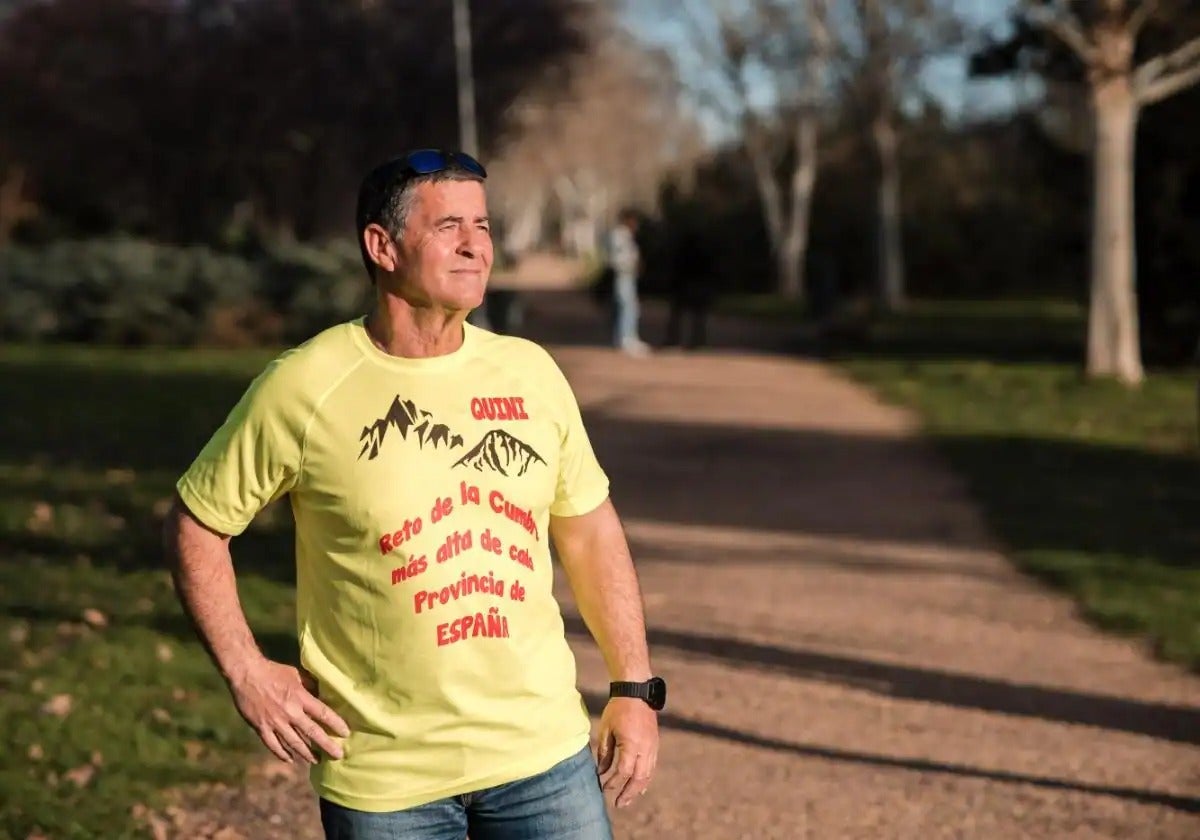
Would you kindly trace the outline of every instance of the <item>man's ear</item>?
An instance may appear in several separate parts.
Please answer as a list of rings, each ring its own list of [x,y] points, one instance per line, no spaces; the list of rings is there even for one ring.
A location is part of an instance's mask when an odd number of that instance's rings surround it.
[[[398,256],[391,236],[382,226],[376,223],[371,223],[363,230],[362,235],[365,249],[373,262],[386,273],[393,273],[396,269]]]

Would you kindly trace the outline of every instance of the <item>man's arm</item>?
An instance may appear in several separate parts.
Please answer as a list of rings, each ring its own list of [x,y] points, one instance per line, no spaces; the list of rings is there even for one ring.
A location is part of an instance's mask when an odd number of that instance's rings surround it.
[[[229,546],[230,537],[211,530],[195,518],[177,497],[164,525],[164,546],[171,566],[177,594],[200,639],[228,685],[239,713],[257,731],[265,746],[281,760],[292,763],[296,757],[316,764],[311,746],[318,747],[335,758],[341,758],[341,749],[328,735],[322,725],[345,737],[349,728],[335,712],[311,694],[304,685],[298,668],[268,660],[258,648],[240,605]]]
[[[611,681],[644,681],[652,676],[646,639],[644,613],[638,581],[621,523],[609,499],[595,510],[580,516],[551,518],[550,532],[583,618],[604,657]],[[657,761],[658,730],[656,713],[643,701],[635,698],[612,698],[606,706],[601,719],[598,767],[604,779],[604,789],[617,791],[616,803],[620,808],[630,804],[647,789]]]

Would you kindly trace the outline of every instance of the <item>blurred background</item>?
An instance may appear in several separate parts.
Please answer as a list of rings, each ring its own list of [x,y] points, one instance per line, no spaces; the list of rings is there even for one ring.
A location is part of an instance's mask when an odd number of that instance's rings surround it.
[[[538,251],[587,258],[618,207],[632,204],[647,214],[645,291],[666,290],[672,238],[686,224],[707,241],[725,294],[774,293],[828,310],[896,309],[908,298],[1049,298],[1086,306],[1089,301],[1092,165],[1088,70],[1067,45],[1016,0],[930,0],[692,3],[583,0],[491,0],[470,9],[468,78],[457,72],[453,3],[190,0],[151,2],[6,0],[0,12],[0,237],[4,302],[0,339],[178,344],[297,340],[359,306],[351,214],[357,180],[369,165],[408,147],[474,145],[494,173],[489,187],[506,264]],[[1114,210],[1133,238],[1111,243],[1100,259],[1136,270],[1136,308],[1142,357],[1164,365],[1195,361],[1200,332],[1197,156],[1193,141],[1200,92],[1180,78],[1176,89],[1137,120],[1137,159],[1116,149],[1103,171],[1130,168],[1137,202]],[[1196,22],[1196,3],[1164,1],[1141,25],[1130,67],[1185,43]],[[460,80],[470,84],[471,125],[460,121]],[[1162,71],[1186,76],[1192,54]]]
[[[1072,594],[1090,620],[1143,641],[1150,653],[1195,669],[1200,661],[1200,505],[1196,467],[1200,296],[1200,3],[1189,0],[636,0],[5,0],[0,3],[0,513],[0,747],[0,836],[125,836],[164,786],[228,777],[227,755],[250,744],[173,600],[157,547],[159,523],[176,477],[263,363],[282,347],[363,312],[367,288],[352,227],[357,180],[373,164],[411,147],[467,148],[486,163],[497,250],[492,325],[539,338],[569,316],[605,336],[605,313],[588,289],[602,273],[604,234],[624,206],[639,211],[647,340],[660,344],[665,301],[701,269],[718,327],[714,344],[732,346],[770,331],[773,350],[819,358],[915,412],[1023,569]],[[293,658],[287,513],[264,515],[243,543],[259,555],[242,597],[270,653]],[[1034,487],[1055,500],[1052,509],[1028,496]]]

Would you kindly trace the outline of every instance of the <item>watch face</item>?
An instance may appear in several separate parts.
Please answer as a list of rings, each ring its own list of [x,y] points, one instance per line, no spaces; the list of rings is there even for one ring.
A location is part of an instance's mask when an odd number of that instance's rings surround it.
[[[666,699],[666,683],[662,678],[654,677],[647,684],[649,691],[648,701],[652,708],[656,710],[661,710],[665,707]]]

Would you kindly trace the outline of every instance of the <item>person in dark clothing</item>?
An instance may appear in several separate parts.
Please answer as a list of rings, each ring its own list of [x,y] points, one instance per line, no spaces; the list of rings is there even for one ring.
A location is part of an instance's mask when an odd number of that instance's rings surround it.
[[[707,316],[715,295],[716,277],[712,254],[705,239],[693,223],[684,223],[676,242],[673,255],[670,291],[670,310],[665,345],[669,347],[681,345],[689,350],[706,344]],[[683,334],[685,330],[685,320],[689,322],[686,340]]]

